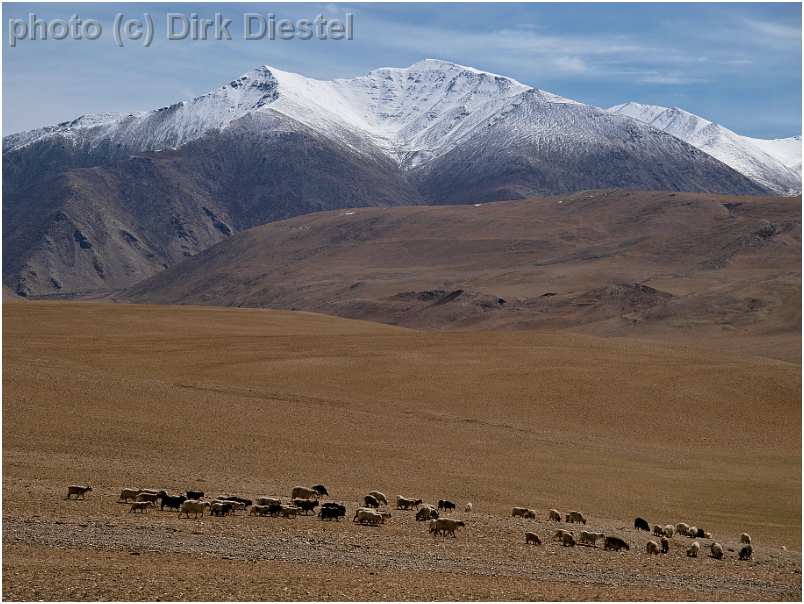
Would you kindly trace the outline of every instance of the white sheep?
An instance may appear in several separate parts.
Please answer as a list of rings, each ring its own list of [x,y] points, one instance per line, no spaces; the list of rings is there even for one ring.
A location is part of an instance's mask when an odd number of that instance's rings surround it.
[[[262,496],[256,498],[256,502],[258,505],[267,506],[275,505],[278,506],[282,504],[281,499],[279,498]]]
[[[138,511],[144,514],[148,509],[154,505],[152,501],[135,501],[130,504],[129,514],[130,513]]]
[[[711,557],[717,559],[722,559],[724,554],[722,545],[716,542],[713,542],[710,547]]]
[[[750,535],[746,533],[742,533],[740,536],[740,543],[745,544],[750,544],[752,543]]]
[[[318,497],[318,492],[314,489],[301,486],[297,486],[292,489],[291,499],[313,499]]]
[[[203,517],[205,511],[210,506],[209,502],[197,500],[185,500],[182,504],[178,514],[180,518],[184,513],[188,519],[190,513],[194,513],[196,520],[199,514]]]
[[[688,533],[687,533],[689,537],[694,538],[696,538],[698,533],[698,528],[692,525],[689,529]]]
[[[688,557],[697,558],[700,549],[700,545],[697,541],[693,541],[687,549],[686,553]]]
[[[689,535],[690,527],[685,523],[681,522],[676,525],[676,532],[680,535],[686,536]]]
[[[353,518],[353,522],[361,524],[372,525],[376,526],[384,522],[383,515],[369,508],[358,508]]]
[[[659,546],[656,542],[651,540],[647,542],[646,547],[646,553],[650,555],[659,555]]]
[[[71,499],[74,494],[76,499],[84,499],[86,492],[92,491],[92,487],[87,485],[78,485],[74,484],[68,486],[68,490],[67,495],[65,499]]]
[[[465,506],[465,512],[467,513],[471,513],[473,510],[473,505],[471,502],[467,502]]]
[[[664,536],[668,538],[672,538],[674,534],[674,528],[673,526],[668,524],[664,527],[664,531],[663,536]]]
[[[549,519],[550,521],[561,522],[561,518],[562,518],[561,514],[558,510],[554,509],[550,509],[549,512]]]

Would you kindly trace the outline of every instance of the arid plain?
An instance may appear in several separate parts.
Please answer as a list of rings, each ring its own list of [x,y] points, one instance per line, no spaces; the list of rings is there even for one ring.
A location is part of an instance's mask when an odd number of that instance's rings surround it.
[[[801,600],[801,401],[799,361],[745,354],[716,340],[676,337],[672,344],[553,331],[414,331],[400,327],[291,311],[6,300],[3,306],[3,488],[4,595],[5,599],[654,599]],[[461,503],[456,515],[467,523],[456,539],[431,537],[411,512],[398,512],[381,528],[323,522],[312,516],[289,520],[244,516],[180,520],[175,513],[130,514],[116,499],[121,487],[200,488],[209,494],[288,495],[293,485],[323,482],[351,510],[368,490]],[[643,550],[649,535],[631,529],[637,514],[662,525],[682,521],[706,528],[727,548],[725,561],[709,559],[707,539],[697,560],[683,555],[689,538],[673,537],[670,555],[648,556]],[[583,510],[592,529],[625,537],[631,551],[616,553],[585,547],[563,548],[546,539],[555,527],[546,522],[548,508]],[[735,548],[743,530],[754,538],[754,561],[738,562]],[[64,501],[65,487],[72,482],[93,485],[86,501]],[[536,522],[509,517],[514,504],[537,510]],[[524,530],[534,530],[547,541],[543,546],[525,546]],[[472,514],[461,511],[467,500],[475,504]]]

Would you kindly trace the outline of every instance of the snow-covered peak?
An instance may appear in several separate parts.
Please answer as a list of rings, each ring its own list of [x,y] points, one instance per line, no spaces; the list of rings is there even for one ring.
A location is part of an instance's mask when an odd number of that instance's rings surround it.
[[[774,140],[755,139],[739,135],[721,125],[676,107],[666,107],[628,102],[609,108],[608,112],[629,117],[664,131],[700,149],[764,186],[782,194],[796,194],[801,192],[801,136]]]

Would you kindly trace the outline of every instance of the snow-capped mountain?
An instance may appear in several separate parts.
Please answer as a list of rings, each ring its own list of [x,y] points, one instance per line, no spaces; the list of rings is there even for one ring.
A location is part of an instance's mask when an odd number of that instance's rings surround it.
[[[770,191],[681,139],[638,121],[524,85],[513,79],[444,61],[424,60],[406,68],[382,68],[352,79],[316,80],[263,65],[202,96],[151,111],[83,116],[69,122],[4,137],[4,282],[21,294],[122,288],[200,251],[238,231],[273,220],[329,209],[423,203],[467,203],[604,188],[623,188],[761,195]]]
[[[607,109],[610,113],[627,116],[664,131],[704,151],[765,187],[779,194],[792,195],[801,193],[801,140],[799,136],[784,139],[766,140],[741,136],[722,126],[681,109],[627,102]]]

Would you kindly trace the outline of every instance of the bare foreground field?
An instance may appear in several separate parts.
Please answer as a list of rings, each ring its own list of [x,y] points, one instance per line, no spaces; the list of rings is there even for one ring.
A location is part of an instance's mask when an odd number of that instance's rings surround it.
[[[553,332],[426,332],[297,312],[233,309],[17,301],[4,303],[3,450],[3,597],[9,599],[638,599],[801,600],[801,396],[799,363],[707,349],[707,342],[661,343]],[[456,513],[468,524],[456,539],[432,538],[410,512],[397,512],[380,528],[322,522],[312,516],[289,520],[244,516],[180,521],[175,513],[127,514],[127,506],[115,503],[120,487],[199,488],[210,494],[288,495],[293,485],[322,482],[351,510],[366,491],[475,503],[475,513]],[[585,547],[525,546],[524,529],[548,536],[547,508],[584,510],[591,529],[626,537],[632,551],[618,554]],[[674,536],[669,556],[649,557],[643,552],[648,536],[630,529],[636,514],[661,524],[684,521],[707,528],[728,549],[722,562],[703,555],[691,560],[683,554],[689,539]],[[737,561],[737,539],[741,531],[752,533],[756,554],[752,562]],[[94,486],[86,501],[64,501],[65,485],[79,481]],[[512,504],[537,509],[537,522],[509,518]]]

